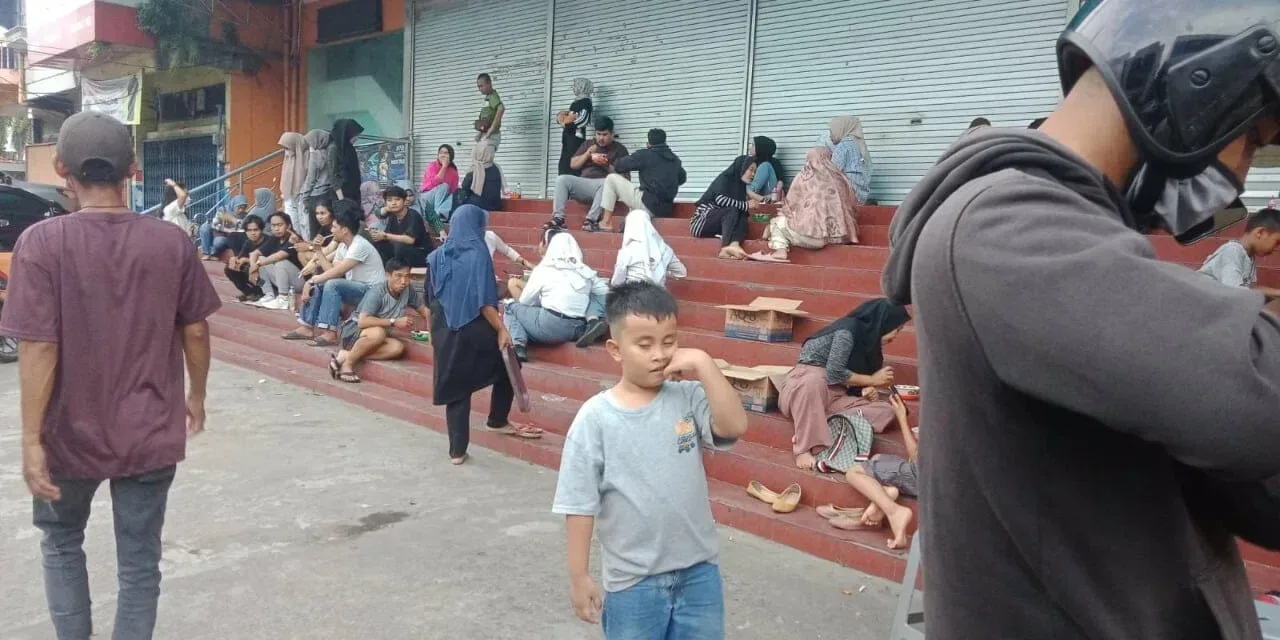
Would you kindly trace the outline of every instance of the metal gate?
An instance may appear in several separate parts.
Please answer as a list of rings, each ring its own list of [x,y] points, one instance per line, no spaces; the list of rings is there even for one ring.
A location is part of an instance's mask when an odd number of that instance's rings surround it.
[[[142,164],[144,209],[161,204],[165,178],[171,178],[191,188],[215,179],[219,176],[218,148],[212,135],[144,142]],[[203,205],[197,204],[189,209],[188,216],[193,221],[205,219],[209,208],[215,205],[221,198],[203,198]]]

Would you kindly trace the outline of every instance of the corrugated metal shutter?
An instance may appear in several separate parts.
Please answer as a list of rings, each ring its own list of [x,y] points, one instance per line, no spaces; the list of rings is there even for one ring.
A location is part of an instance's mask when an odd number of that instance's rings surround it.
[[[510,188],[519,183],[525,196],[538,196],[545,175],[546,137],[549,108],[546,103],[545,84],[548,71],[547,50],[551,0],[432,0],[415,6],[414,33],[413,109],[414,173],[411,180],[416,186],[427,163],[431,162],[440,144],[453,144],[464,174],[474,141],[473,123],[484,101],[475,87],[475,77],[482,72],[490,73],[506,108],[501,128],[502,138],[496,159]]]
[[[573,100],[571,85],[576,77],[590,78],[596,86],[595,113],[612,117],[619,135],[630,151],[644,147],[649,128],[665,129],[670,146],[680,156],[689,178],[679,194],[681,199],[696,198],[740,150],[750,6],[749,0],[647,0],[639,3],[616,0],[557,0],[555,9],[552,111],[566,109]],[[560,129],[549,121],[549,157],[546,166],[550,184],[554,184],[560,148]]]
[[[976,116],[986,117],[998,126],[1022,126],[1050,112],[1061,98],[1054,44],[1067,20],[1067,4],[1062,0],[936,0],[928,3],[911,0],[759,0],[749,128],[751,135],[765,135],[777,140],[784,165],[792,176],[831,117],[846,114],[861,117],[873,164],[873,197],[883,203],[897,203]]]

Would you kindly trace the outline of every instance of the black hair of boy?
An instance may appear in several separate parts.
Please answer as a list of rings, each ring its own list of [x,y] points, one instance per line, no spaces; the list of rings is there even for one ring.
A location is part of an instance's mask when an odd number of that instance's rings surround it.
[[[252,224],[255,224],[260,231],[265,229],[265,222],[261,217],[255,214],[252,214],[245,217],[242,222],[242,227],[247,228]]]
[[[978,117],[971,121],[968,128],[972,128],[980,126],[991,126],[991,122],[987,118],[983,117]]]
[[[288,229],[293,230],[293,221],[291,216],[286,213],[282,211],[278,211],[270,215],[268,220],[276,218],[280,218],[284,223]]]
[[[614,288],[608,294],[606,300],[606,321],[615,333],[621,331],[625,319],[631,315],[651,318],[659,321],[678,316],[678,303],[672,294],[663,287],[655,283],[647,281],[626,282]]]
[[[394,257],[384,260],[384,271],[389,274],[404,269],[410,268],[410,266],[399,259]]]
[[[383,200],[392,198],[407,199],[408,195],[407,191],[403,188],[395,185],[391,185],[382,192]]]
[[[1259,228],[1262,228],[1270,232],[1280,232],[1280,210],[1272,208],[1264,208],[1249,216],[1246,223],[1246,233]]]
[[[647,141],[650,146],[658,146],[666,143],[667,135],[663,129],[657,128],[653,128],[648,131],[647,136]]]
[[[614,121],[609,116],[600,116],[595,120],[594,127],[595,131],[614,131]]]
[[[348,199],[343,199],[335,202],[331,209],[333,215],[334,223],[348,229],[354,235],[360,232],[363,217],[363,213],[358,204]]]
[[[1038,130],[1048,118],[1041,117],[1034,120],[1029,124],[1028,129],[1033,130]]]
[[[492,82],[490,74],[486,73],[481,73],[477,75],[477,80],[483,80],[487,82]]]

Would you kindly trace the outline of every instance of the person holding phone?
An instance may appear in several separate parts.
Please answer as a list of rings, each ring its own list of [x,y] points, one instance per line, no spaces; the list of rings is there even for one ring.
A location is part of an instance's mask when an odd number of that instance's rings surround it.
[[[334,206],[333,237],[338,243],[332,266],[321,273],[311,277],[301,295],[302,308],[297,317],[300,327],[283,335],[284,340],[310,340],[313,347],[332,347],[338,345],[338,330],[343,306],[357,304],[370,287],[385,280],[382,260],[376,249],[361,233],[363,215],[357,203],[349,200],[339,200]]]

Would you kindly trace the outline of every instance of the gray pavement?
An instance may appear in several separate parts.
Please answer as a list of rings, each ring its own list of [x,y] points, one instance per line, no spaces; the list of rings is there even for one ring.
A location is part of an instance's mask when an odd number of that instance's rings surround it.
[[[164,573],[157,638],[206,639],[361,638],[536,639],[569,640],[601,637],[600,630],[574,618],[567,596],[562,521],[549,513],[556,473],[476,447],[470,464],[457,469],[448,465],[446,439],[440,434],[231,366],[215,362],[208,409],[210,430],[192,442],[171,493],[162,566]],[[722,569],[726,583],[728,638],[741,639],[886,638],[898,586],[732,529],[722,528]],[[30,498],[21,476],[19,401],[16,364],[0,366],[0,640],[52,639],[44,601],[37,532],[30,524]],[[109,638],[115,607],[115,568],[108,491],[99,490],[86,542],[98,637]]]

